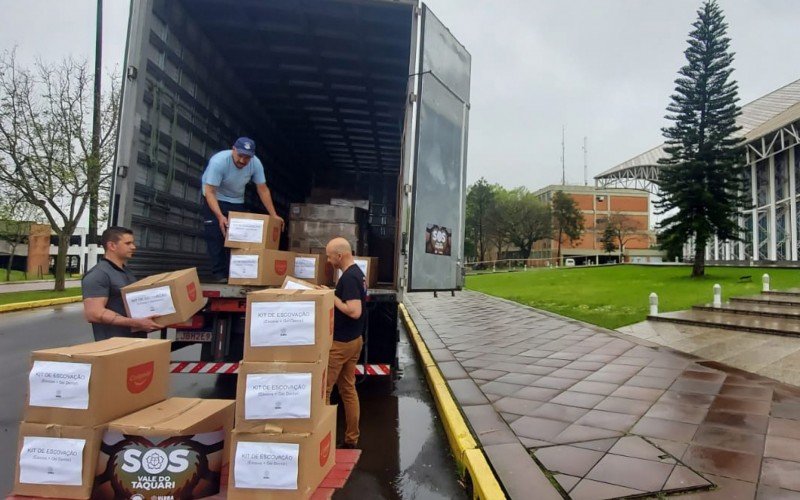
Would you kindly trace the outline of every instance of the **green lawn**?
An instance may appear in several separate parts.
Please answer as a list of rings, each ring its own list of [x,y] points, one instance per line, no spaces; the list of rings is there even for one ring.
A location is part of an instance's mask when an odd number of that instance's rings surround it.
[[[12,270],[10,274],[10,279],[6,281],[6,269],[0,269],[0,282],[4,282],[7,281],[11,282],[16,281],[37,280],[44,279],[54,279],[54,276],[50,274],[45,275],[42,277],[31,275],[26,277],[26,273],[16,270]]]
[[[62,292],[56,292],[51,290],[37,291],[12,292],[0,293],[0,305],[6,304],[49,299],[54,298],[80,296],[81,294],[81,287],[76,287],[74,288],[69,288]]]
[[[695,304],[712,302],[714,283],[722,285],[723,302],[732,296],[759,294],[761,290],[761,277],[765,272],[771,276],[771,289],[786,289],[800,286],[800,270],[746,267],[742,268],[724,267],[706,267],[706,277],[699,279],[690,279],[691,267],[622,265],[618,266],[586,267],[551,269],[538,269],[528,271],[467,276],[467,288],[504,298],[611,329],[645,320],[649,310],[649,293],[654,292],[659,295],[659,312],[688,309]],[[752,282],[739,283],[739,278],[746,275],[752,276]]]

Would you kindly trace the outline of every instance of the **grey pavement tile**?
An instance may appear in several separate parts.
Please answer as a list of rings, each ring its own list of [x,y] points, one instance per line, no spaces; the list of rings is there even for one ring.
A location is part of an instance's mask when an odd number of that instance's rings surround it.
[[[482,369],[475,369],[469,372],[470,376],[475,379],[480,379],[490,381],[492,381],[506,374],[507,372],[496,370],[491,370],[480,368]]]
[[[465,406],[470,405],[477,405],[489,403],[485,395],[481,391],[474,381],[467,379],[461,379],[459,380],[449,381],[448,384],[454,396],[460,404]]]
[[[701,424],[705,419],[708,412],[707,408],[674,403],[665,403],[659,400],[648,411],[644,416],[693,424]]]
[[[577,370],[565,368],[561,368],[549,374],[554,377],[565,378],[569,378],[577,380],[583,380],[595,372],[581,370]]]
[[[717,448],[697,445],[690,445],[682,460],[688,466],[702,473],[708,473],[754,483],[758,480],[761,467],[761,457],[751,454]],[[772,460],[767,458],[764,462],[764,469],[762,469],[762,481],[778,486],[782,486],[764,480],[763,474],[767,467],[767,461]],[[795,477],[800,479],[800,469],[795,468],[793,472]]]
[[[638,458],[608,454],[599,461],[585,478],[609,483],[646,492],[656,492],[660,491],[674,469],[674,464],[662,463]]]
[[[609,396],[597,405],[594,408],[598,410],[608,411],[632,415],[641,416],[645,414],[653,404],[651,401],[624,398]]]
[[[578,382],[573,379],[561,378],[549,376],[544,376],[532,382],[532,386],[554,389],[559,389],[563,390],[568,388]]]
[[[470,376],[457,361],[449,361],[447,362],[443,362],[438,364],[438,366],[443,375],[447,380],[451,380],[467,378]]]
[[[646,417],[642,417],[631,430],[632,433],[654,438],[658,438],[682,442],[689,442],[694,435],[698,427],[697,425],[654,418]]]
[[[765,446],[765,436],[746,432],[739,432],[729,428],[710,425],[701,425],[698,429],[693,438],[691,443],[707,446],[748,453],[761,456],[764,452]]]
[[[544,403],[539,406],[529,414],[532,416],[571,423],[575,422],[590,411],[587,409],[551,403]]]
[[[523,446],[518,444],[504,444],[484,447],[484,451],[492,466],[511,499],[529,499],[534,491],[537,500],[561,500],[562,496],[552,485],[547,477],[530,456]]]
[[[760,485],[757,491],[756,500],[800,500],[800,492],[780,488],[766,485]]]
[[[580,425],[594,427],[616,431],[624,432],[628,432],[638,420],[638,416],[599,410],[594,409],[590,411],[575,422]]]
[[[562,391],[558,389],[543,388],[541,387],[531,386],[529,387],[524,387],[509,395],[513,395],[515,398],[546,402],[557,396]]]
[[[445,348],[440,349],[431,349],[430,352],[431,355],[437,363],[449,361],[454,361],[457,359],[453,355],[451,351]]]
[[[701,474],[718,487],[713,490],[694,493],[688,493],[675,498],[682,500],[753,500],[756,494],[756,485],[752,482],[748,482],[706,473]]]
[[[538,375],[528,374],[522,373],[510,373],[503,375],[496,379],[497,382],[515,384],[525,386],[529,385],[536,380],[542,376]]]
[[[668,378],[644,376],[640,374],[629,379],[625,384],[632,386],[659,389],[666,389],[670,387],[675,380],[672,378]]]
[[[581,392],[590,394],[609,395],[615,391],[620,386],[616,384],[604,382],[599,382],[583,380],[570,387],[570,391]]]
[[[501,412],[500,414],[502,418],[506,421],[506,423],[510,424],[520,418],[523,415],[519,415],[511,413],[507,413]]]
[[[603,456],[603,452],[565,445],[541,448],[535,451],[534,456],[547,470],[554,474],[559,473],[580,477],[585,476]]]
[[[584,408],[593,408],[602,401],[606,397],[603,395],[589,394],[570,391],[565,391],[550,400],[551,403],[562,404],[568,406],[572,406]]]
[[[622,436],[623,432],[587,426],[576,424],[572,424],[553,439],[555,443],[563,444],[602,439]]]
[[[516,436],[492,405],[480,405],[464,407],[463,411],[470,425],[481,444],[485,446],[500,444],[517,443],[519,442]]]
[[[573,500],[601,500],[618,498],[642,494],[642,491],[633,489],[609,484],[588,479],[582,479],[570,492],[570,498]]]
[[[564,430],[570,425],[565,422],[561,422],[542,418],[523,416],[510,425],[512,429],[518,436],[549,442]]]
[[[497,381],[492,381],[481,385],[480,388],[485,394],[494,394],[502,396],[509,396],[514,394],[524,388],[524,386],[520,385],[499,382]]]
[[[499,411],[520,415],[525,415],[530,416],[543,404],[542,402],[512,397],[505,397],[493,402],[493,406]]]
[[[768,435],[766,438],[766,443],[764,453],[764,457],[774,458],[796,462],[800,462],[800,440],[782,436]]]

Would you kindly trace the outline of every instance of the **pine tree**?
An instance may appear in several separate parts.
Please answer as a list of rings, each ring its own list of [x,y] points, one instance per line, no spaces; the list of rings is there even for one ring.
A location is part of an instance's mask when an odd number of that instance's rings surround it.
[[[688,46],[685,52],[687,64],[679,70],[675,90],[665,117],[674,124],[661,130],[666,138],[665,150],[667,157],[661,160],[660,178],[661,198],[656,204],[659,215],[670,214],[659,224],[662,240],[686,242],[694,236],[695,252],[692,277],[704,276],[706,245],[715,234],[722,240],[739,240],[741,231],[737,220],[739,211],[745,204],[742,168],[740,164],[742,138],[735,134],[742,127],[736,126],[736,119],[741,113],[738,103],[738,85],[731,77],[733,53],[729,51],[730,39],[726,36],[727,28],[723,13],[715,0],[706,0],[698,11],[698,16],[689,35]]]

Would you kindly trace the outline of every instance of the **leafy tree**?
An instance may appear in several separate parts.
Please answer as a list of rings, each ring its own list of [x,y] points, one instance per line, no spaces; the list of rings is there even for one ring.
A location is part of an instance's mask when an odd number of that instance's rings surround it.
[[[477,257],[479,262],[485,261],[487,251],[491,245],[493,218],[495,214],[496,194],[496,188],[490,184],[482,177],[476,183],[469,187],[466,199],[466,236],[465,253],[469,247]]]
[[[720,240],[739,240],[742,229],[738,226],[737,215],[746,203],[742,171],[737,165],[740,161],[742,139],[734,136],[741,127],[736,125],[736,117],[740,115],[737,82],[731,78],[733,55],[729,50],[730,40],[726,35],[728,25],[720,8],[715,0],[706,0],[698,11],[685,53],[687,63],[679,70],[666,118],[674,124],[661,130],[666,138],[665,152],[667,156],[658,162],[664,167],[660,172],[661,199],[656,203],[660,215],[668,214],[659,225],[662,241],[668,241],[673,246],[694,239],[694,264],[692,270],[692,277],[704,276],[705,250],[709,240],[716,234]]]
[[[552,215],[549,207],[526,189],[521,186],[509,192],[507,198],[503,204],[504,214],[502,221],[498,221],[504,230],[509,242],[516,246],[525,258],[530,258],[532,248],[535,242],[544,239],[549,238],[552,233],[551,221]]]
[[[561,251],[562,242],[565,236],[571,243],[580,238],[584,229],[584,220],[583,215],[576,201],[570,196],[559,190],[554,193],[552,201],[552,226],[558,249],[557,256],[560,263],[562,254]]]
[[[604,230],[601,238],[601,242],[603,246],[604,252],[609,253],[613,252],[618,248],[616,243],[617,239],[613,226],[607,224]]]
[[[89,200],[89,174],[98,167],[97,160],[91,161],[92,78],[86,63],[68,59],[53,67],[39,61],[32,71],[18,66],[14,51],[0,53],[0,183],[14,190],[26,202],[40,209],[58,237],[58,253],[56,261],[55,290],[63,290],[69,240],[83,214]],[[97,181],[101,187],[109,184],[118,122],[120,79],[112,76],[111,89],[102,101],[99,168],[102,172]]]
[[[604,248],[606,248],[605,241],[607,234],[613,242],[613,248],[610,250],[605,250],[608,252],[619,249],[619,262],[623,263],[623,253],[626,246],[636,235],[640,231],[632,218],[619,212],[615,212],[610,215],[603,235]]]

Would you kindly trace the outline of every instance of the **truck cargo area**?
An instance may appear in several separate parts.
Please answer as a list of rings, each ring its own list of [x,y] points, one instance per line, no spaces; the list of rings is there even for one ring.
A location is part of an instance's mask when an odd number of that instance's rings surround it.
[[[288,220],[288,204],[307,201],[327,203],[330,197],[369,200],[369,255],[379,257],[379,282],[392,288],[397,284],[398,213],[404,122],[409,82],[412,22],[416,2],[400,1],[281,0],[268,2],[251,0],[134,1],[129,38],[128,81],[137,80],[136,114],[123,113],[124,126],[134,127],[132,144],[121,141],[114,203],[114,221],[133,227],[139,249],[131,265],[141,275],[195,265],[203,276],[209,274],[200,218],[201,177],[208,158],[243,134],[254,138],[278,212]],[[252,211],[265,212],[251,192]],[[138,38],[144,41],[137,49],[129,45]],[[152,9],[149,15],[137,13],[137,9]],[[133,59],[147,62],[137,67]],[[127,158],[136,165],[124,164]]]

